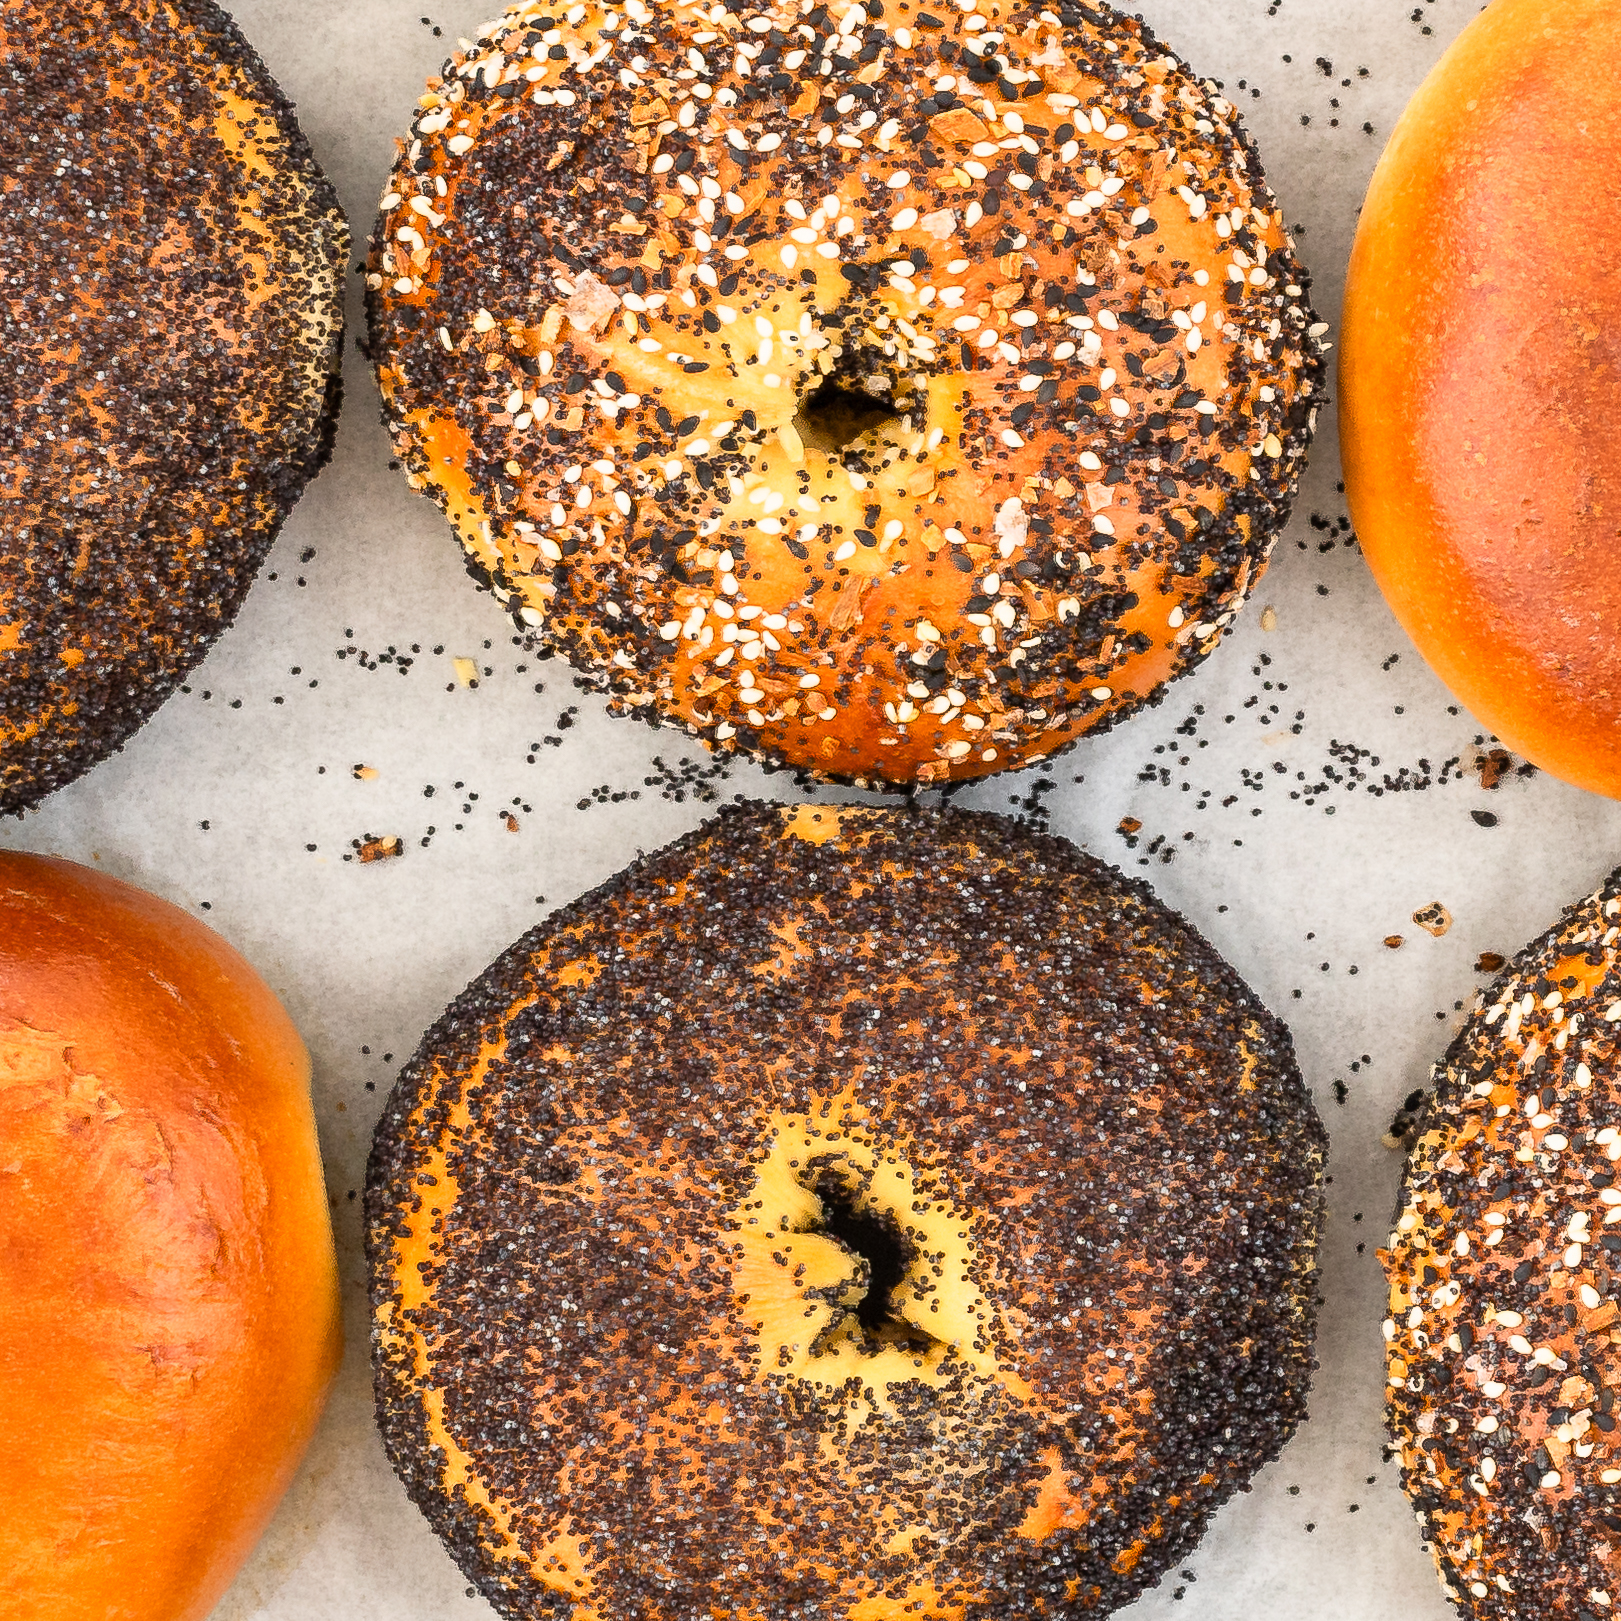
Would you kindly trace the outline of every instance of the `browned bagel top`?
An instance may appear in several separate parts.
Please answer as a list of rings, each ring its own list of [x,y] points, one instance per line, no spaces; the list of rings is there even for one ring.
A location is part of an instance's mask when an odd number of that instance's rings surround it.
[[[464,1568],[506,1615],[593,1621],[727,1614],[741,1621],[1060,1615],[1121,1605],[1185,1553],[1213,1508],[1276,1451],[1301,1417],[1309,1373],[1323,1134],[1299,1078],[1287,1032],[1200,937],[1137,885],[1066,845],[986,815],[750,805],[732,810],[528,934],[455,1002],[403,1076],[377,1130],[367,1189],[378,1413],[393,1464]]]
[[[451,59],[424,97],[385,194],[369,266],[373,347],[388,420],[415,484],[434,495],[517,622],[606,682],[621,707],[688,726],[710,742],[841,777],[899,784],[974,777],[1039,757],[1131,711],[1214,647],[1258,575],[1290,504],[1321,388],[1320,334],[1282,218],[1232,106],[1135,21],[1089,0],[1052,9],[1006,0],[916,12],[846,1],[550,7],[524,0]]]
[[[279,523],[328,451],[336,404],[346,232],[340,210],[280,92],[235,26],[210,0],[95,1],[71,7],[7,0],[0,7],[0,347],[0,503],[0,813],[24,808],[116,748],[147,717],[231,618]]]

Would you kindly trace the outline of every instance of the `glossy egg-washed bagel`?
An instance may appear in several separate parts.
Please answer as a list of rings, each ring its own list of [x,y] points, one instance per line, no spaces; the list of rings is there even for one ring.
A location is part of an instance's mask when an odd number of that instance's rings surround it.
[[[1480,1001],[1438,1068],[1421,1136],[1411,1156],[1385,1265],[1391,1286],[1388,1343],[1389,1419],[1407,1487],[1448,1595],[1467,1616],[1484,1621],[1599,1621],[1621,1600],[1621,1192],[1621,874],[1620,870],[1524,950]]]
[[[1321,390],[1320,333],[1279,210],[1231,105],[1135,21],[1099,4],[956,0],[937,15],[898,4],[679,0],[564,6],[529,0],[479,32],[429,85],[384,196],[369,263],[372,344],[388,423],[413,485],[434,497],[515,622],[604,683],[617,709],[683,725],[710,743],[846,780],[907,784],[973,777],[1038,758],[1133,711],[1214,647],[1260,573],[1293,495]]]
[[[1201,937],[1136,884],[1064,843],[983,814],[751,805],[723,815],[530,931],[452,1004],[402,1076],[379,1124],[366,1183],[377,1407],[391,1461],[466,1573],[507,1617],[582,1620],[1002,1621],[1114,1610],[1186,1555],[1214,1508],[1277,1452],[1302,1417],[1310,1371],[1323,1132],[1299,1077],[1288,1033]]]
[[[209,0],[94,0],[71,6],[0,0],[0,260],[7,268],[0,318],[0,811],[20,812],[115,750],[148,718],[234,615],[282,520],[329,452],[338,402],[346,228],[334,193],[317,168],[289,105],[233,22]]]
[[[1340,424],[1347,496],[1360,544],[1395,614],[1444,682],[1503,742],[1562,779],[1615,798],[1621,790],[1621,443],[1614,428],[1621,405],[1621,288],[1616,220],[1621,213],[1621,174],[1614,157],[1621,126],[1621,8],[1607,0],[1493,0],[1458,38],[1404,112],[1370,186],[1348,272],[1340,376]]]
[[[269,987],[219,936],[171,904],[69,861],[0,851],[0,1390],[4,1390],[5,1466],[0,1472],[0,1617],[5,1621],[205,1621],[270,1519],[317,1423],[341,1354],[337,1273],[303,1043]]]

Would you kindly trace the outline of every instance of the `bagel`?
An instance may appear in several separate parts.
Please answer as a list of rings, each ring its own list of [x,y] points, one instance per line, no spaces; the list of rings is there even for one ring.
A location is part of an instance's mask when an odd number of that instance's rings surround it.
[[[1186,1555],[1214,1508],[1275,1454],[1302,1417],[1310,1372],[1324,1133],[1301,1084],[1288,1033],[1201,938],[1136,884],[1065,844],[984,814],[753,805],[735,808],[529,932],[454,1002],[402,1074],[375,1135],[366,1190],[377,1414],[393,1466],[463,1569],[505,1616],[600,1621],[726,1615],[736,1621],[982,1621],[1112,1611]]]
[[[290,1481],[319,1418],[342,1351],[336,1264],[302,1042],[269,988],[223,940],[174,906],[71,862],[0,851],[0,1364],[6,1401],[7,1457],[0,1488],[0,1617],[15,1621],[203,1621],[250,1552]]]
[[[0,402],[0,814],[25,810],[121,746],[184,677],[234,615],[284,516],[330,451],[338,402],[346,225],[284,98],[232,21],[209,0],[93,0],[68,8],[24,0],[0,0],[0,74],[9,115],[0,120],[0,170],[7,184],[0,247],[9,282],[0,324],[8,357]]]
[[[1514,1621],[1535,1614],[1577,1620],[1608,1615],[1621,1592],[1621,1435],[1616,1400],[1621,1388],[1621,1189],[1614,1184],[1621,1153],[1621,954],[1621,871],[1521,952],[1478,1003],[1437,1069],[1384,1260],[1389,1279],[1388,1414],[1407,1488],[1448,1595],[1468,1618]]]
[[[1348,272],[1339,382],[1345,488],[1358,540],[1395,615],[1437,674],[1486,729],[1535,764],[1580,787],[1621,798],[1621,655],[1613,629],[1621,607],[1616,511],[1621,507],[1621,457],[1611,428],[1621,395],[1621,363],[1612,335],[1621,324],[1621,287],[1609,222],[1621,203],[1611,139],[1621,124],[1621,10],[1603,0],[1577,0],[1553,8],[1536,0],[1493,0],[1450,47],[1403,114],[1370,185]]]
[[[1259,575],[1292,500],[1321,393],[1321,335],[1279,210],[1233,107],[1132,19],[1086,0],[1048,10],[1007,0],[955,4],[939,16],[890,3],[732,0],[550,6],[528,0],[488,26],[430,82],[384,195],[368,266],[371,339],[387,424],[411,482],[446,510],[470,559],[519,626],[604,685],[615,709],[684,726],[710,744],[866,785],[944,783],[1028,763],[1130,713],[1213,649]]]

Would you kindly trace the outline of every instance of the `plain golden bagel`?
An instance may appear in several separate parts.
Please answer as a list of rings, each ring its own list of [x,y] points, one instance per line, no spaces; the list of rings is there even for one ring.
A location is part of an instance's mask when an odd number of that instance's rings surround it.
[[[1621,871],[1524,949],[1479,1002],[1438,1068],[1384,1260],[1390,1287],[1387,1340],[1389,1419],[1407,1487],[1447,1594],[1470,1621],[1598,1621],[1621,1595],[1621,1187],[1616,1184],[1621,1147]]]
[[[1621,797],[1621,450],[1614,427],[1621,400],[1621,279],[1616,269],[1621,183],[1613,157],[1621,119],[1621,9],[1603,0],[1494,0],[1454,43],[1403,115],[1371,184],[1351,260],[1343,325],[1339,392],[1346,487],[1358,539],[1395,614],[1440,677],[1479,720],[1514,750],[1567,781]]]
[[[393,1466],[469,1577],[512,1620],[1019,1621],[1113,1611],[1186,1556],[1213,1510],[1277,1452],[1302,1417],[1310,1373],[1324,1137],[1283,1028],[1203,939],[1138,885],[1065,844],[984,814],[739,806],[529,932],[453,1003],[401,1077],[375,1136],[366,1189],[377,1413]]]
[[[0,176],[0,260],[6,267],[0,414],[0,814],[22,811],[116,750],[156,709],[234,616],[283,519],[329,453],[338,405],[346,224],[285,99],[233,23],[211,0],[89,0],[69,6],[0,0]]]
[[[875,0],[677,0],[556,6],[525,0],[454,55],[422,99],[383,198],[369,261],[371,341],[388,424],[411,481],[444,508],[480,578],[524,631],[600,681],[618,710],[683,726],[712,745],[870,785],[946,783],[1033,761],[1132,712],[1213,649],[1259,576],[1294,494],[1321,391],[1321,334],[1279,210],[1232,105],[1133,20],[1090,0],[1044,9],[1014,0],[956,0],[937,15]]]
[[[0,1477],[0,1619],[18,1621],[203,1621],[251,1550],[289,1483],[322,1409],[341,1349],[335,1260],[302,1042],[268,987],[222,939],[170,904],[68,861],[0,852],[0,1379],[5,1394],[6,1466]]]

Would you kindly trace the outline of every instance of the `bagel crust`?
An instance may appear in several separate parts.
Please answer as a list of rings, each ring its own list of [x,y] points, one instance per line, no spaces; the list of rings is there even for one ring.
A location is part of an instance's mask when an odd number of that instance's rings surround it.
[[[329,452],[339,397],[345,222],[284,97],[232,21],[209,0],[92,0],[70,7],[0,0],[0,166],[7,204],[0,212],[0,261],[7,266],[0,330],[6,356],[0,398],[0,814],[24,810],[114,751],[148,718],[232,619],[282,520]]]
[[[269,1523],[317,1426],[343,1352],[338,1272],[311,1095],[309,1055],[271,989],[225,941],[180,909],[100,872],[56,858],[0,850],[0,1365],[8,1455],[0,1481],[0,1616],[6,1621],[207,1621]]]
[[[711,744],[867,785],[939,783],[1029,763],[1130,713],[1213,649],[1262,570],[1294,495],[1322,387],[1321,335],[1278,207],[1231,104],[1166,51],[1142,22],[1085,0],[1048,9],[1001,0],[912,12],[881,4],[673,0],[551,7],[529,0],[487,27],[430,82],[383,198],[368,269],[372,344],[389,428],[414,486],[434,497],[516,624],[602,682],[619,710],[682,725]]]
[[[377,1131],[366,1186],[378,1415],[393,1466],[465,1571],[505,1616],[593,1621],[804,1621],[980,1621],[1112,1611],[1186,1555],[1215,1507],[1277,1452],[1302,1417],[1310,1373],[1324,1132],[1302,1086],[1288,1033],[1197,934],[1138,885],[1065,844],[982,813],[739,806],[560,913],[519,941],[452,1005],[401,1077]]]
[[[1383,1258],[1390,1284],[1388,1414],[1408,1489],[1447,1593],[1467,1616],[1498,1621],[1595,1621],[1621,1597],[1621,1435],[1616,1414],[1621,1375],[1621,1189],[1614,1184],[1621,1153],[1621,1093],[1617,1041],[1621,1009],[1621,875],[1620,871],[1522,952],[1481,1001],[1438,1067],[1422,1133],[1408,1165],[1395,1232]]]
[[[1621,287],[1613,222],[1621,203],[1614,148],[1621,121],[1621,9],[1610,0],[1491,0],[1460,34],[1408,104],[1370,183],[1347,272],[1339,379],[1340,436],[1347,502],[1359,544],[1394,614],[1433,669],[1480,724],[1515,752],[1576,786],[1621,799],[1621,547],[1621,456],[1613,426],[1621,395]]]

